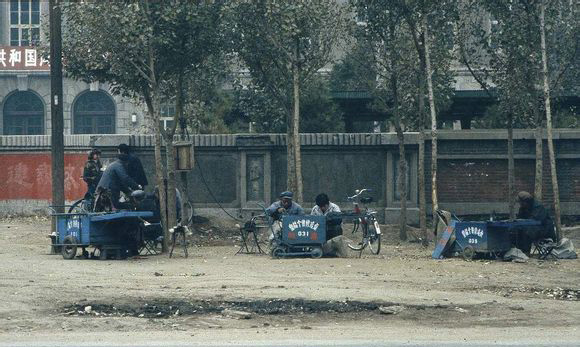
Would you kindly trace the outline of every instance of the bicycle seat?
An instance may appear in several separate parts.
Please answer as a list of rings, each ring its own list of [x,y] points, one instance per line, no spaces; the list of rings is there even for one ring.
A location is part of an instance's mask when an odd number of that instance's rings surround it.
[[[362,197],[360,200],[360,202],[364,204],[368,204],[372,202],[373,200],[373,198],[371,197]]]

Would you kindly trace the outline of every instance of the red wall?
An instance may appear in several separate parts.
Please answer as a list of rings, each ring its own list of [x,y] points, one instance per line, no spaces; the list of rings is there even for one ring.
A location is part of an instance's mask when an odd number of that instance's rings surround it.
[[[51,157],[49,153],[2,153],[0,156],[0,200],[22,199],[41,200],[51,200]],[[87,158],[86,154],[80,153],[65,153],[65,196],[68,201],[79,199],[84,195],[87,189],[86,183],[81,178],[83,171],[84,164]]]

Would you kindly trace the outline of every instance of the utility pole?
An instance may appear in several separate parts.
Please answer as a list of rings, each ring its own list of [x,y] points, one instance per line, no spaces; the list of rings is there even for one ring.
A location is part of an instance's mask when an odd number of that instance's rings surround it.
[[[49,7],[50,33],[50,67],[51,89],[51,139],[52,205],[61,206],[65,205],[64,186],[64,150],[63,121],[63,91],[62,68],[62,49],[60,0],[49,0]],[[61,209],[57,209],[56,212],[65,212]],[[56,224],[53,223],[53,229]]]

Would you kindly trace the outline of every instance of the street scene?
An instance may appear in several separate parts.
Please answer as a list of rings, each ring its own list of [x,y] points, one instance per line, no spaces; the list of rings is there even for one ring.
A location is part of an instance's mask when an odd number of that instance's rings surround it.
[[[580,265],[576,248],[580,242],[580,40],[580,6],[568,0],[425,0],[378,1],[354,0],[114,1],[11,0],[0,3],[0,262],[0,346],[580,346]]]
[[[187,260],[181,252],[171,259],[160,255],[122,261],[75,260],[65,262],[60,255],[49,255],[46,234],[37,231],[47,228],[48,220],[23,219],[11,220],[3,219],[1,223],[2,262],[11,266],[2,268],[2,287],[1,332],[3,345],[95,345],[115,343],[119,345],[162,345],[161,341],[172,341],[168,345],[219,345],[223,343],[254,345],[338,345],[342,342],[355,346],[418,342],[417,345],[450,341],[488,345],[500,342],[526,345],[577,346],[579,313],[578,264],[575,260],[547,261],[533,260],[521,263],[482,260],[467,262],[460,258],[433,260],[429,251],[416,244],[398,244],[396,231],[388,227],[380,256],[366,252],[362,257],[310,259],[304,258],[272,260],[268,255],[235,255],[239,248],[239,239],[212,230],[209,237],[195,237]],[[571,232],[574,242],[580,241],[580,228]]]

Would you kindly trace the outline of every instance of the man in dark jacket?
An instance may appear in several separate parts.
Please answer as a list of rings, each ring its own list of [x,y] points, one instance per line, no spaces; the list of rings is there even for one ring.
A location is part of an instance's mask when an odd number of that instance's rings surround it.
[[[119,154],[124,154],[128,156],[127,172],[130,177],[138,184],[144,188],[147,184],[148,186],[148,181],[146,176],[141,162],[139,158],[131,154],[128,144],[120,144],[118,147]]]
[[[533,242],[539,239],[546,238],[551,238],[555,240],[554,224],[545,208],[540,202],[536,201],[530,193],[523,191],[518,194],[518,199],[520,206],[517,218],[522,219],[532,219],[541,222],[541,228],[537,229],[533,228],[522,230],[518,233],[518,241],[516,246],[526,253],[529,253]]]
[[[124,207],[119,201],[121,191],[129,194],[130,190],[136,190],[141,188],[127,173],[126,167],[128,164],[128,156],[124,154],[120,154],[117,160],[115,161],[107,167],[100,180],[97,187],[97,191],[102,190],[110,192],[113,207],[117,209],[121,209]]]

